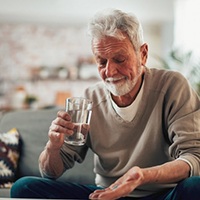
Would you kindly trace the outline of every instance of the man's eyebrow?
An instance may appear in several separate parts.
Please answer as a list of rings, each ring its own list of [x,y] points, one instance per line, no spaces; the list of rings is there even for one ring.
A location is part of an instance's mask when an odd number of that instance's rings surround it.
[[[121,49],[113,54],[118,55],[120,54],[121,55],[127,54],[127,50]]]

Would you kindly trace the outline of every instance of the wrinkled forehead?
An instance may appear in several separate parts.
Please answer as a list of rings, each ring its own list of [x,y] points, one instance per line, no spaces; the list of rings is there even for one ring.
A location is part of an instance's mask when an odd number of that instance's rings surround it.
[[[94,39],[92,43],[92,50],[95,56],[98,57],[100,56],[104,57],[108,57],[112,55],[113,56],[117,54],[125,54],[131,51],[133,51],[133,47],[132,44],[129,39],[125,37],[123,40],[120,40],[116,38],[108,36],[105,37],[100,39]]]
[[[92,51],[94,47],[94,46],[98,44],[105,45],[107,45],[107,43],[121,43],[122,46],[124,43],[127,44],[131,45],[135,50],[134,46],[127,33],[125,32],[120,31],[120,35],[118,31],[118,34],[110,35],[103,35],[103,33],[100,37],[100,35],[97,37],[93,37],[91,42],[92,46]]]

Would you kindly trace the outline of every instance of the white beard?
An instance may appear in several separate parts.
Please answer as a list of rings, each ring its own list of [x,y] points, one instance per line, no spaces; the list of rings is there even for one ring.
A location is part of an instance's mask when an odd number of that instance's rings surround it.
[[[138,81],[138,80],[142,74],[143,69],[141,66],[138,70],[138,73],[136,77],[135,76],[133,80],[131,80],[126,77],[121,77],[126,81],[122,83],[121,82],[114,84],[111,82],[115,80],[115,78],[107,78],[104,82],[105,85],[108,90],[115,96],[122,96],[130,92],[134,88]]]

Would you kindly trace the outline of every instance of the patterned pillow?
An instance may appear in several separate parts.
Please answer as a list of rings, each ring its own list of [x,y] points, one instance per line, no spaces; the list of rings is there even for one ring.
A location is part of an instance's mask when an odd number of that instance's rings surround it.
[[[17,168],[19,156],[19,132],[17,131],[18,130],[14,128],[12,129],[6,133],[0,133],[0,188],[9,188],[15,180],[15,176]]]

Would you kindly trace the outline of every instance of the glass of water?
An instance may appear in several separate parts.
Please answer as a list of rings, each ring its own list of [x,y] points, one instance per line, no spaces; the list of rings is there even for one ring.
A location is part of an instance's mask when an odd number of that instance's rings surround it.
[[[72,135],[68,136],[66,136],[65,141],[67,143],[73,145],[80,146],[85,144],[87,137],[89,129],[89,127],[92,111],[92,101],[88,99],[81,97],[72,97],[66,99],[66,110],[71,117],[71,121],[73,122],[75,126],[73,130],[74,132]]]

